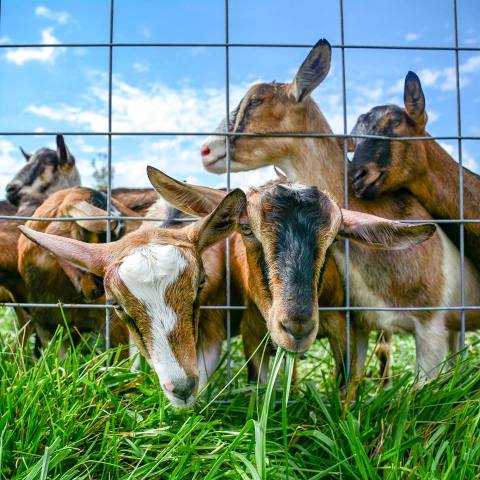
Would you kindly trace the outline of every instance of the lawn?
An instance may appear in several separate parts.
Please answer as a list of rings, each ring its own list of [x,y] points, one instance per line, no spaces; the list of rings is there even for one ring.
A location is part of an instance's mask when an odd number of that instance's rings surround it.
[[[118,352],[101,353],[89,344],[71,352],[63,362],[57,360],[58,337],[37,363],[11,350],[13,326],[12,315],[3,310],[0,322],[0,479],[38,479],[117,479],[170,478],[174,479],[257,478],[279,479],[363,478],[473,479],[480,475],[480,444],[477,425],[480,418],[480,364],[475,336],[469,337],[470,351],[453,369],[421,388],[413,387],[412,368],[414,353],[412,339],[397,336],[394,343],[395,377],[393,389],[381,390],[372,378],[362,384],[357,401],[345,408],[336,395],[331,373],[333,366],[326,343],[318,342],[300,363],[299,383],[291,388],[288,404],[285,397],[289,375],[283,375],[283,363],[276,361],[280,371],[269,405],[263,402],[269,394],[265,387],[247,386],[239,340],[233,342],[232,364],[235,378],[225,390],[225,361],[213,378],[205,398],[188,411],[176,410],[166,402],[155,375],[147,371],[132,373],[127,362],[119,363],[116,359]],[[373,361],[368,370],[373,374],[377,369]]]

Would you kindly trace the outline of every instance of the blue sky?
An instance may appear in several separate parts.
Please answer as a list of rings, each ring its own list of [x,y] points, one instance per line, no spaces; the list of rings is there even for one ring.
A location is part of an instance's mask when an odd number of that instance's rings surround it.
[[[135,48],[114,49],[113,129],[120,131],[212,131],[225,113],[225,91],[224,50],[220,48]],[[0,49],[0,131],[107,131],[108,48],[47,48],[38,49]],[[456,122],[454,52],[448,51],[376,50],[356,49],[346,51],[347,107],[349,130],[359,114],[378,104],[401,103],[404,76],[408,70],[415,70],[423,82],[430,119],[429,130],[432,135],[456,135]],[[366,45],[451,46],[454,42],[452,0],[393,1],[367,0],[344,0],[346,43]],[[230,42],[287,43],[312,44],[324,36],[334,45],[340,42],[339,0],[230,0]],[[109,41],[109,0],[3,0],[0,27],[1,43],[91,43]],[[118,42],[221,42],[225,41],[224,0],[187,1],[183,0],[115,0],[114,40]],[[202,171],[199,153],[202,137],[113,137],[114,186],[146,186],[145,165],[150,163],[179,178],[215,186],[225,183],[224,178]],[[252,82],[260,80],[290,81],[308,50],[301,48],[230,48],[230,90],[232,107]],[[480,51],[460,53],[463,134],[480,136]],[[334,49],[331,74],[313,94],[336,133],[343,132],[340,63],[340,51]],[[46,145],[53,146],[53,138],[32,135],[26,137],[0,136],[0,191],[23,162],[17,146],[30,150]],[[480,47],[480,3],[476,0],[458,0],[460,45],[467,47]],[[90,160],[107,149],[107,137],[66,137],[78,161],[84,185],[92,185]],[[475,171],[480,172],[480,141],[464,141],[464,163]],[[273,175],[271,169],[234,176],[233,184],[258,183]],[[456,142],[443,142],[452,154],[456,156]]]

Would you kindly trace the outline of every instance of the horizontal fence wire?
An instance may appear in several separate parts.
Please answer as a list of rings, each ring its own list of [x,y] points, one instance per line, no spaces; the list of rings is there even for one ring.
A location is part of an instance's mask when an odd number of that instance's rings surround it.
[[[459,219],[438,219],[432,220],[420,219],[398,220],[407,223],[424,223],[429,220],[439,224],[458,224],[460,232],[461,278],[461,305],[455,306],[403,307],[366,307],[349,305],[350,295],[347,295],[347,304],[343,307],[320,307],[319,312],[346,312],[349,327],[349,312],[410,312],[433,311],[460,311],[462,346],[465,338],[465,312],[480,310],[480,306],[465,306],[464,277],[464,224],[480,223],[480,218],[472,219],[464,219],[462,153],[462,140],[480,140],[480,136],[462,134],[461,121],[459,52],[480,52],[480,47],[464,46],[459,45],[458,28],[457,1],[452,0],[454,29],[454,45],[446,46],[425,45],[421,46],[403,45],[345,44],[344,37],[343,0],[339,0],[341,43],[331,44],[332,48],[340,50],[341,56],[343,107],[343,133],[289,132],[253,132],[199,131],[115,131],[113,127],[113,53],[115,48],[195,48],[199,47],[223,49],[225,53],[225,104],[227,118],[230,111],[229,80],[229,48],[291,48],[310,49],[315,45],[304,43],[250,43],[229,41],[229,21],[228,0],[224,2],[225,42],[114,42],[114,0],[110,0],[109,42],[37,43],[1,43],[0,49],[35,48],[102,48],[109,49],[108,94],[108,129],[104,131],[64,131],[63,134],[69,136],[108,136],[108,158],[107,215],[91,217],[70,217],[50,218],[15,215],[0,215],[0,220],[17,221],[62,222],[80,220],[105,220],[107,224],[107,240],[110,240],[110,222],[115,221],[160,222],[165,220],[187,223],[197,220],[197,218],[179,218],[135,217],[111,215],[112,195],[112,137],[131,136],[139,137],[148,136],[224,136],[227,142],[230,137],[330,138],[347,139],[351,138],[376,139],[382,141],[423,141],[448,140],[458,142],[459,186],[460,193]],[[347,50],[443,51],[455,53],[457,135],[440,135],[417,137],[405,136],[393,137],[381,135],[347,134],[347,96],[345,54]],[[108,313],[113,306],[108,304],[78,304],[9,302],[0,304],[6,307],[27,308],[53,308],[106,309]],[[226,279],[227,305],[201,305],[201,310],[226,310],[229,320],[229,311],[244,310],[245,306],[230,305],[230,282],[229,249],[227,245]],[[56,131],[32,132],[28,131],[0,131],[0,136],[52,136],[60,133]],[[345,206],[348,206],[348,160],[345,141],[344,143],[345,181]],[[346,293],[350,293],[349,254],[346,258]],[[227,171],[226,176],[227,190],[230,190],[230,153],[227,148]],[[2,4],[0,0],[0,22],[2,13]],[[107,314],[107,330],[109,323]]]
[[[312,48],[315,44],[283,43],[246,43],[230,42],[226,43],[218,42],[205,43],[197,42],[184,43],[178,42],[149,42],[145,43],[137,42],[120,42],[88,43],[0,43],[0,49],[17,48],[120,48],[133,47],[131,48],[146,47],[183,48],[196,48],[200,47],[209,48],[299,48],[305,49]],[[406,45],[344,44],[331,44],[332,49],[352,49],[395,50],[455,51],[480,51],[480,47],[464,46],[418,46]]]
[[[412,312],[433,311],[473,311],[480,310],[480,306],[475,305],[471,306],[466,305],[462,306],[432,306],[416,307],[412,306],[400,307],[391,307],[387,306],[381,307],[376,307],[358,306],[318,307],[319,312],[346,312],[351,311],[370,312],[404,312],[408,311]],[[33,308],[64,308],[69,309],[73,308],[86,309],[114,309],[115,307],[109,304],[87,304],[83,303],[79,304],[73,303],[42,303],[14,302],[3,302],[0,306],[8,307]],[[245,310],[248,308],[243,305],[201,305],[200,310]]]
[[[66,136],[162,136],[203,136],[246,137],[269,137],[292,138],[298,137],[303,138],[337,138],[341,139],[356,138],[384,140],[407,141],[458,140],[459,138],[465,140],[480,140],[480,136],[476,135],[461,136],[457,135],[437,136],[398,136],[398,137],[379,135],[357,134],[346,134],[303,132],[225,132],[215,131],[211,132],[159,131],[114,131],[110,132],[106,131],[98,132],[84,131],[60,132],[56,131],[28,132],[10,132],[0,131],[0,136],[54,136],[60,133]]]

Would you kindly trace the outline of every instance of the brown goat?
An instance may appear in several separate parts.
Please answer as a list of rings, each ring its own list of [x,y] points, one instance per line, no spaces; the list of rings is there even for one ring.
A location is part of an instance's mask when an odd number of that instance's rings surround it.
[[[22,235],[18,241],[18,270],[26,286],[28,301],[39,303],[55,303],[59,301],[66,303],[104,303],[104,294],[102,282],[93,275],[84,272],[61,260],[56,259]],[[104,194],[87,188],[77,187],[59,191],[51,195],[35,212],[33,217],[45,218],[68,217],[93,217],[106,215],[106,198]],[[69,221],[28,221],[25,226],[37,231],[52,233],[65,237],[96,243],[105,240],[106,220],[76,220]],[[104,324],[105,315],[103,309],[67,309],[64,313],[73,337],[77,338],[83,331],[100,331]],[[61,313],[57,309],[37,308],[31,311],[32,324],[44,347],[47,344],[57,327],[64,324]],[[128,344],[128,337],[124,328],[114,320],[112,327],[112,345]],[[123,223],[112,220],[112,235],[115,240],[123,233]],[[124,214],[129,216],[135,214],[120,204],[114,201],[113,213],[117,215]],[[129,228],[138,227],[139,221],[134,225],[129,221]]]
[[[403,188],[409,190],[422,204],[435,219],[458,219],[460,215],[459,164],[434,140],[415,140],[411,141],[381,140],[359,138],[354,140],[355,148],[351,169],[353,180],[352,184],[355,194],[360,198],[377,198],[384,193],[393,192]],[[409,71],[405,79],[404,94],[404,108],[394,105],[377,106],[359,117],[351,133],[398,137],[428,137],[426,130],[427,118],[425,98],[420,81],[415,73]],[[463,181],[464,219],[480,219],[480,177],[463,166]],[[480,269],[480,223],[465,223],[465,253],[474,263],[477,269]],[[459,246],[459,228],[455,225],[445,225],[443,228],[455,244]]]

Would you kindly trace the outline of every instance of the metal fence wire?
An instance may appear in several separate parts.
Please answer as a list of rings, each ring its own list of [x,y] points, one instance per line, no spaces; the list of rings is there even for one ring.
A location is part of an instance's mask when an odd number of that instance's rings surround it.
[[[346,258],[345,307],[319,307],[320,311],[344,311],[346,315],[347,347],[347,376],[349,376],[350,358],[350,313],[357,311],[418,311],[453,310],[461,312],[461,347],[465,346],[465,310],[480,310],[480,306],[465,306],[464,270],[465,266],[464,224],[480,222],[480,219],[464,219],[462,141],[467,140],[480,140],[480,136],[462,136],[459,51],[480,52],[480,47],[459,47],[457,0],[452,0],[452,13],[454,29],[454,44],[450,46],[365,45],[359,44],[345,44],[344,11],[344,0],[338,0],[340,23],[340,43],[331,46],[341,52],[341,77],[343,120],[343,134],[329,134],[309,132],[284,133],[276,132],[261,133],[199,132],[144,131],[140,132],[124,131],[112,131],[112,97],[114,49],[129,47],[171,48],[175,47],[186,48],[200,47],[224,50],[225,102],[225,114],[228,119],[230,112],[230,48],[312,48],[314,45],[281,43],[231,43],[229,36],[229,0],[224,0],[224,42],[196,43],[167,43],[163,42],[133,43],[114,42],[115,0],[109,0],[109,43],[66,43],[44,44],[32,43],[0,44],[0,51],[9,48],[70,48],[83,47],[108,49],[108,128],[107,132],[91,131],[63,131],[64,136],[106,136],[108,140],[107,165],[108,169],[107,194],[107,216],[94,218],[107,220],[107,242],[111,241],[111,220],[139,220],[135,217],[111,216],[112,196],[112,136],[224,136],[227,145],[226,152],[227,165],[226,180],[227,192],[231,189],[231,155],[228,146],[229,136],[306,137],[335,137],[344,139],[344,205],[348,209],[348,172],[347,139],[351,137],[360,138],[374,138],[387,140],[391,137],[360,134],[351,136],[347,132],[347,101],[345,49],[374,50],[454,51],[455,59],[456,103],[456,115],[457,131],[456,135],[424,137],[395,137],[396,140],[411,141],[432,140],[456,140],[458,144],[459,186],[459,218],[434,220],[439,224],[457,224],[459,228],[460,271],[461,303],[457,306],[407,307],[367,307],[350,305],[350,271],[349,244],[346,240]],[[230,245],[227,239],[226,260],[226,305],[208,306],[201,305],[201,309],[225,310],[227,318],[227,353],[231,351],[231,337],[230,314],[232,310],[244,310],[244,306],[231,306]],[[110,304],[62,304],[62,308],[106,309],[106,347],[110,348]],[[59,132],[0,131],[0,136],[48,136],[55,135]],[[59,308],[59,304],[45,303],[2,303],[8,307],[49,308]],[[72,217],[66,218],[35,218],[35,221],[72,221]],[[4,220],[29,220],[33,217],[17,216],[0,216]],[[227,377],[231,379],[231,357],[227,354]],[[160,221],[166,219],[149,217],[148,221]],[[2,15],[2,4],[0,0],[0,28]],[[424,220],[409,220],[423,224]],[[185,219],[175,219],[179,221],[189,221]]]

